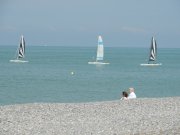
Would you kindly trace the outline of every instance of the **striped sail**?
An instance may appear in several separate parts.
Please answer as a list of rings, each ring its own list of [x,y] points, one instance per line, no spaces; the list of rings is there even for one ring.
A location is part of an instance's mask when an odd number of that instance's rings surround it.
[[[162,65],[162,63],[158,63],[154,62],[157,60],[157,48],[156,39],[155,41],[154,37],[152,37],[150,49],[149,60],[148,58],[148,63],[143,64],[145,63],[139,65],[143,66],[158,66]]]
[[[156,60],[156,56],[157,48],[156,42],[153,36],[152,39],[151,43],[150,52],[149,61],[155,61]]]
[[[96,61],[101,60],[103,60],[104,54],[104,50],[102,37],[100,36],[98,37],[98,41],[97,54]]]
[[[15,56],[15,59],[11,60],[8,61],[12,62],[19,63],[25,63],[29,61],[22,59],[25,58],[25,41],[23,36],[21,36],[19,45],[18,46]]]
[[[18,56],[16,57],[20,58],[24,58],[25,52],[25,41],[23,36],[21,36],[20,42],[18,50]]]

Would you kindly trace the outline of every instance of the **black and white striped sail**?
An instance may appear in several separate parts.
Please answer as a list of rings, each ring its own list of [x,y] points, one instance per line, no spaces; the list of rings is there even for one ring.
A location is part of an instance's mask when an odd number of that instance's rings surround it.
[[[9,61],[11,62],[29,62],[24,60],[23,60],[25,56],[25,40],[23,36],[21,36],[19,45],[17,50],[16,59],[12,60]]]
[[[152,38],[150,50],[149,63],[151,61],[155,61],[156,60],[157,48],[156,41],[153,36]]]
[[[97,50],[96,61],[92,62],[88,62],[88,64],[110,64],[108,63],[103,62],[104,56],[104,48],[103,41],[101,36],[98,36],[98,41]]]
[[[160,63],[156,63],[157,51],[157,46],[156,41],[154,37],[152,37],[150,49],[150,53],[148,63],[146,64],[139,64],[142,66],[158,66],[163,64]]]
[[[21,36],[19,47],[18,52],[18,58],[24,58],[25,52],[25,41],[23,36]]]

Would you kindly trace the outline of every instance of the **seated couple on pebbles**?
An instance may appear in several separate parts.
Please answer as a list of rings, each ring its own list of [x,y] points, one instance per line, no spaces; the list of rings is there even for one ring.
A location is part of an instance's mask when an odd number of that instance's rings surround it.
[[[134,91],[134,88],[129,88],[129,96],[128,93],[125,91],[122,92],[122,96],[121,100],[135,99],[136,97],[136,95]]]

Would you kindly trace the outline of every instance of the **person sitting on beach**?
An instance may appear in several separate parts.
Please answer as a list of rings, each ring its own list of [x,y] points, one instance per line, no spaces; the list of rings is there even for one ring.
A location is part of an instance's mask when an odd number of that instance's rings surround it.
[[[128,99],[135,99],[136,97],[136,95],[134,91],[134,88],[129,88],[129,94]]]
[[[122,92],[122,96],[121,100],[127,100],[128,98],[128,93],[125,91]]]

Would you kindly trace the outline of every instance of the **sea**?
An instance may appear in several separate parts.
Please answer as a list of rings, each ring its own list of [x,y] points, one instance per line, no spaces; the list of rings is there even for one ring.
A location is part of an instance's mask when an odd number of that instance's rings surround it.
[[[161,66],[148,67],[140,66],[141,63],[147,63],[149,52],[149,48],[140,48],[106,47],[105,49],[104,61],[111,63],[108,65],[91,65],[87,63],[90,61],[95,61],[96,53],[96,47],[74,47],[52,46],[30,46],[26,47],[26,60],[30,61],[27,63],[15,63],[9,62],[10,59],[14,59],[15,53],[17,49],[16,46],[0,46],[0,105],[20,104],[29,103],[70,103],[93,102],[99,101],[120,100],[122,91],[128,90],[129,87],[134,87],[137,98],[152,98],[173,97],[180,96],[180,48],[162,48],[158,49],[157,59],[158,59],[157,63],[162,63]]]

